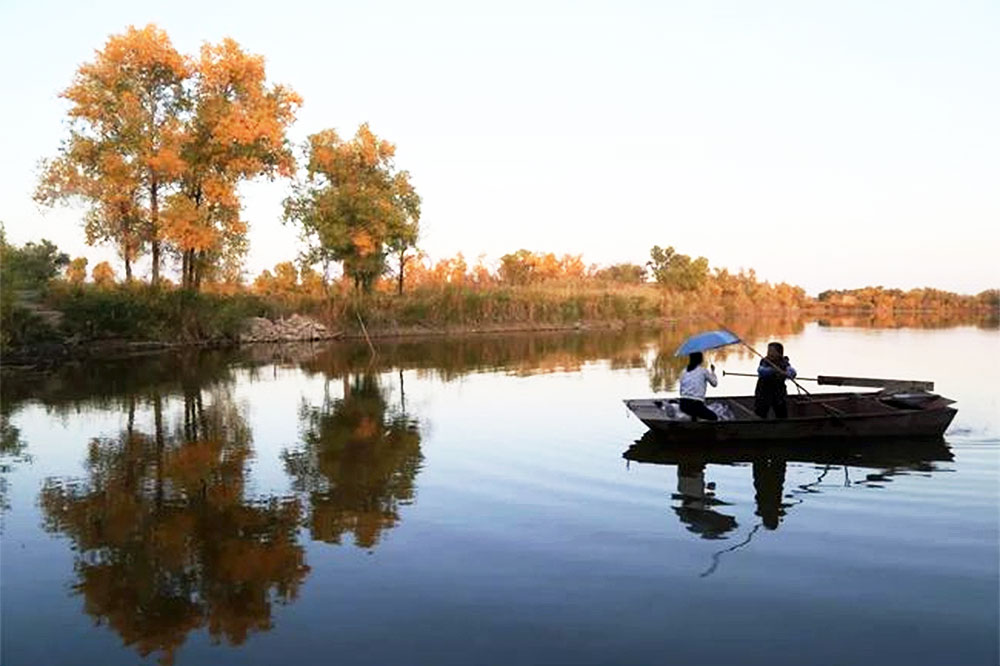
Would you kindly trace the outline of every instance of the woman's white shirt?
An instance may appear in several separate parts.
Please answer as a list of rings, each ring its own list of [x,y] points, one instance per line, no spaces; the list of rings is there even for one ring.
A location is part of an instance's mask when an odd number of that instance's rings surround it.
[[[711,384],[715,388],[718,384],[717,376],[702,365],[691,371],[685,370],[680,377],[679,388],[680,397],[685,398],[704,401],[707,389],[707,384]]]

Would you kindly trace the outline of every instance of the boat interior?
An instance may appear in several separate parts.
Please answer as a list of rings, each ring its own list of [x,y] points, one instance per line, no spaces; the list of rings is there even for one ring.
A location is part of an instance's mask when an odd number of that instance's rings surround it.
[[[836,415],[881,414],[894,413],[904,410],[920,410],[945,406],[954,402],[932,393],[915,393],[899,394],[880,392],[869,392],[865,393],[847,392],[846,393],[802,394],[788,396],[788,418],[818,417]],[[753,396],[707,398],[708,403],[722,403],[727,405],[736,419],[756,419]]]

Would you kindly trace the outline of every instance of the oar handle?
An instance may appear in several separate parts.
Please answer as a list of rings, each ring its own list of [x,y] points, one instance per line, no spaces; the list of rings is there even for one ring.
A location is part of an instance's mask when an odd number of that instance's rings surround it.
[[[757,377],[759,375],[751,373],[731,372],[723,370],[722,372],[723,376],[730,376],[753,377]],[[818,381],[818,378],[798,377],[796,378],[800,381]]]
[[[732,334],[746,347],[765,362],[776,370],[784,374],[784,370],[768,358],[761,354],[742,338],[718,322],[717,323],[720,327]],[[838,415],[843,415],[842,411],[819,400],[814,398],[814,401],[833,414]],[[796,378],[785,376],[799,389],[808,396],[812,397],[812,394],[795,379]]]

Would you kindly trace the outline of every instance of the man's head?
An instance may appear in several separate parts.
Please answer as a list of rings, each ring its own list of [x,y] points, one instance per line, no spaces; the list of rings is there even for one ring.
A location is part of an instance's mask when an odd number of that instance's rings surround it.
[[[775,341],[768,343],[767,350],[767,356],[772,360],[779,360],[783,358],[784,354],[782,343]]]

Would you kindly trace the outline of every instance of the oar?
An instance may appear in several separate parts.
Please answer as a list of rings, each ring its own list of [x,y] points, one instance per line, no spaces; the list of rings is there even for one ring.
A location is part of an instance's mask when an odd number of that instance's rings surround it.
[[[767,357],[761,354],[748,343],[740,336],[717,322],[721,328],[733,334],[739,341],[742,344],[776,370],[785,375],[785,371]],[[843,415],[842,411],[837,409],[818,400],[794,378],[786,376],[787,379],[791,380],[796,387],[812,399],[811,401],[819,404],[833,414],[838,416]]]
[[[752,377],[756,378],[759,375],[751,373],[731,372],[723,370],[723,376],[731,376]],[[795,377],[800,381],[810,381],[815,382],[819,380],[817,378],[799,377]]]

